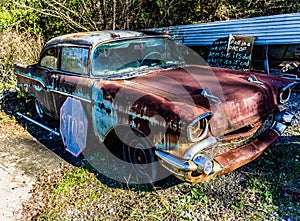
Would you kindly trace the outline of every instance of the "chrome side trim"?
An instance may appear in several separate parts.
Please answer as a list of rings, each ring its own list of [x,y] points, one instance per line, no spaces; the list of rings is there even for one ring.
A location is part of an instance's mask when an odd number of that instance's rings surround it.
[[[45,83],[40,80],[36,79],[37,78],[30,77],[26,75],[18,73],[16,73],[16,74],[29,79],[40,83],[45,89],[46,87]]]
[[[201,93],[201,95],[207,98],[213,102],[217,103],[218,104],[222,103],[221,102],[221,101],[218,97],[213,95],[209,88],[205,88]]]
[[[51,92],[63,95],[69,97],[77,99],[88,103],[92,103],[92,101],[85,98],[84,98],[70,94],[63,92],[51,89],[50,92]]]
[[[217,141],[215,137],[211,136],[200,142],[195,144],[188,149],[185,153],[183,157],[183,159],[188,160],[192,159],[195,155],[204,149],[209,147],[217,143]]]

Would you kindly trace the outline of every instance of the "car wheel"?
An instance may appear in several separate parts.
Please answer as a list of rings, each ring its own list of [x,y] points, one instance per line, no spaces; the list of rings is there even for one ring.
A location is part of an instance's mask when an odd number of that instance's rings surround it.
[[[130,182],[134,182],[139,184],[154,183],[157,177],[157,164],[158,164],[156,156],[151,145],[144,136],[138,133],[135,133],[131,131],[127,135],[123,143],[123,157],[124,161],[130,164],[128,168],[128,178]]]

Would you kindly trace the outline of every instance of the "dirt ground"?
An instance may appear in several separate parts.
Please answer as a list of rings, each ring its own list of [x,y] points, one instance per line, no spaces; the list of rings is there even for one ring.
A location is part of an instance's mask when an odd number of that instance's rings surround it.
[[[63,159],[59,157],[38,141],[26,130],[21,126],[15,123],[14,119],[10,118],[2,112],[0,112],[0,117],[1,121],[0,128],[0,193],[1,197],[0,204],[0,220],[5,220],[7,221],[21,219],[19,211],[22,207],[22,202],[30,198],[32,186],[40,171],[44,169],[48,169],[57,168],[63,161]]]

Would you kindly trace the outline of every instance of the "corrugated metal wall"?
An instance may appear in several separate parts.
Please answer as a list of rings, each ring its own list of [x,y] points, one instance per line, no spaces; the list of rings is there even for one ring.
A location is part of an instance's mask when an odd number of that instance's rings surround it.
[[[184,44],[188,46],[208,46],[212,44],[215,39],[228,36],[230,34],[252,36],[258,37],[254,45],[265,45],[288,44],[300,44],[300,13],[291,13],[293,14],[288,14],[258,17],[246,19],[234,20],[219,22],[214,22],[198,24],[175,26],[152,29],[150,30],[161,31],[169,31],[171,36],[175,36],[175,40],[184,39]]]

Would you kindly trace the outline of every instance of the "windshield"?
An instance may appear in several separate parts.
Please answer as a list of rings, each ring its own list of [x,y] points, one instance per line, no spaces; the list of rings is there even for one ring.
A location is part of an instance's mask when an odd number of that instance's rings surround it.
[[[135,39],[112,42],[99,45],[95,48],[92,58],[92,74],[95,76],[117,76],[131,72],[135,72],[137,73],[146,71],[155,68],[167,68],[174,65],[179,65],[184,63],[184,60],[177,47],[175,42],[172,41],[165,38],[144,38],[142,39]]]

